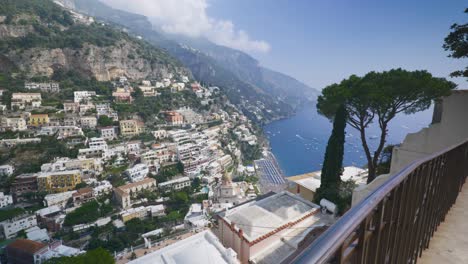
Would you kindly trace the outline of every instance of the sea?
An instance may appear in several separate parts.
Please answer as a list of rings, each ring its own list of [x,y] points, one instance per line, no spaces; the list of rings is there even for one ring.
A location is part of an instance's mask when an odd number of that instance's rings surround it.
[[[320,170],[323,162],[326,145],[332,129],[332,124],[330,120],[318,114],[315,105],[311,104],[306,106],[287,119],[283,119],[267,124],[263,129],[265,134],[269,140],[272,151],[276,158],[285,176],[291,176],[305,173]],[[416,132],[429,125],[431,121],[433,108],[410,115],[400,114],[393,119],[389,124],[388,134],[386,144],[398,144],[402,142],[407,134]],[[346,137],[343,166],[352,166],[363,167],[367,162],[361,143],[358,131],[348,125],[346,129]],[[379,140],[380,130],[377,123],[373,123],[368,129],[367,135],[369,144],[371,149],[371,154],[375,150]]]

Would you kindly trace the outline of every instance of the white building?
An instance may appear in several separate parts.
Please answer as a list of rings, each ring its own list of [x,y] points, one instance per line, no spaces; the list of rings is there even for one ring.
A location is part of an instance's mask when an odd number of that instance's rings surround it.
[[[93,187],[93,196],[96,197],[112,192],[113,187],[109,181],[105,180],[99,182],[97,182],[95,187]]]
[[[147,254],[128,263],[135,264],[171,263],[184,263],[203,264],[209,262],[219,264],[238,264],[237,255],[233,250],[229,248],[227,249],[223,246],[215,235],[211,231],[206,230],[163,248]],[[152,241],[148,241],[150,245]]]
[[[291,256],[308,238],[321,233],[333,220],[327,215],[322,214],[318,205],[314,204],[309,201],[288,192],[280,192],[234,207],[219,214],[218,225],[213,231],[218,237],[224,246],[232,248],[236,253],[241,263],[286,263],[287,258]],[[275,228],[264,228],[267,225]]]
[[[207,215],[205,211],[202,207],[202,204],[196,203],[197,204],[192,204],[189,209],[189,210],[184,218],[184,223],[185,227],[189,229],[194,228],[202,228],[206,226],[210,223],[207,218]]]
[[[41,92],[56,93],[60,91],[60,89],[59,84],[54,82],[46,83],[40,83],[30,82],[26,82],[25,85],[25,89],[29,90],[33,89],[37,89],[43,91]]]
[[[12,175],[14,171],[14,167],[11,165],[1,165],[0,168],[0,177],[3,176],[8,176]]]
[[[6,195],[2,192],[0,192],[0,208],[6,207],[12,204],[13,204],[13,200],[12,195]]]
[[[30,215],[28,216],[23,216],[16,218],[7,220],[0,223],[2,227],[3,232],[4,236],[6,239],[10,239],[16,236],[19,231],[27,229],[37,225],[36,215]]]
[[[75,91],[74,94],[74,101],[75,103],[79,103],[83,101],[91,99],[91,97],[96,96],[96,92],[92,91]]]
[[[38,135],[44,135],[51,136],[55,134],[57,134],[57,138],[60,139],[70,137],[79,136],[83,136],[84,134],[81,128],[76,126],[50,126],[44,127],[44,125],[38,133]]]
[[[107,142],[106,142],[104,138],[99,138],[95,137],[90,139],[88,145],[89,143],[89,148],[95,150],[102,150],[106,151],[108,148]]]
[[[66,192],[59,193],[53,194],[49,194],[44,197],[44,205],[48,207],[50,207],[56,205],[62,208],[64,208],[68,201],[76,191],[68,191]]]
[[[111,126],[107,127],[103,127],[99,128],[101,138],[108,140],[112,140],[118,137],[117,136],[117,135],[115,127]]]
[[[145,164],[138,164],[130,168],[125,171],[126,174],[129,178],[131,182],[137,182],[142,180],[148,175],[149,171],[149,169],[147,165]]]
[[[173,190],[179,190],[190,186],[191,184],[190,178],[185,176],[186,177],[181,177],[176,179],[164,182],[158,184],[158,187],[160,190],[165,192]]]
[[[167,137],[167,131],[165,130],[155,130],[157,131],[152,131],[153,136],[157,139],[162,139]]]

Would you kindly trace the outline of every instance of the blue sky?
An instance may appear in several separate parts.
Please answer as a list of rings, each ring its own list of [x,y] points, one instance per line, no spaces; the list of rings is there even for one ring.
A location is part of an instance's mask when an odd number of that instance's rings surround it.
[[[259,60],[261,64],[292,76],[315,88],[320,89],[331,83],[338,82],[352,74],[362,75],[371,70],[381,71],[399,67],[411,70],[424,69],[440,77],[446,77],[454,70],[464,68],[468,62],[449,58],[442,47],[443,41],[453,23],[467,23],[468,16],[462,12],[467,6],[466,0],[293,0],[132,0],[129,6],[129,0],[100,0],[117,8],[145,15],[167,32],[197,37],[205,37],[216,43],[245,51]],[[462,88],[468,88],[465,79],[452,79]]]
[[[315,88],[320,89],[333,82],[337,82],[351,74],[361,75],[372,70],[385,70],[397,67],[413,70],[418,69],[425,69],[437,76],[446,77],[451,71],[465,67],[468,62],[449,58],[442,47],[444,37],[448,34],[450,26],[455,22],[466,23],[468,16],[463,13],[467,2],[459,0],[442,0],[412,1],[394,0],[390,1],[368,0],[361,1],[333,0],[273,0],[211,0],[207,12],[211,16],[221,19],[231,20],[237,27],[246,31],[253,38],[266,41],[271,47],[269,52],[249,52],[264,65],[291,75]],[[468,88],[464,79],[453,79],[462,88]]]

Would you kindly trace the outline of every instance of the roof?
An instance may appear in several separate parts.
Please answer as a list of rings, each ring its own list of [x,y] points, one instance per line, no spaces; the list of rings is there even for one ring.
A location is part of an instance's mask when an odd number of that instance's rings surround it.
[[[227,249],[223,246],[215,235],[211,231],[206,230],[170,245],[129,262],[133,264],[173,263],[186,263],[203,264],[208,262],[220,264],[229,263],[239,263],[236,257],[236,253],[231,249]]]
[[[93,188],[91,187],[84,187],[86,188],[82,188],[78,189],[76,193],[73,193],[73,196],[75,196],[91,193],[93,192]]]
[[[184,177],[180,177],[175,179],[160,183],[159,186],[163,186],[170,185],[175,183],[179,183],[183,182],[190,181],[190,178],[186,176],[182,176]]]
[[[46,229],[40,229],[38,228],[27,232],[27,238],[36,241],[48,241],[50,238]]]
[[[118,187],[117,189],[123,190],[130,189],[134,187],[139,186],[144,184],[153,183],[153,182],[156,183],[156,180],[152,178],[146,178],[142,180],[137,182],[131,183]]]
[[[316,172],[311,172],[294,176],[288,177],[287,179],[296,183],[310,190],[315,192],[315,191],[320,185],[321,171],[314,171]],[[343,172],[340,178],[344,181],[353,180],[358,184],[366,182],[367,176],[367,170],[353,166],[348,166],[343,168]]]
[[[296,221],[314,213],[319,210],[319,206],[296,195],[286,192],[281,192],[262,199],[253,200],[233,208],[219,215],[229,224],[234,223],[236,227],[242,229],[244,236],[247,240],[252,241],[277,229],[292,222]],[[276,227],[276,229],[269,228],[271,227]]]
[[[46,244],[31,240],[25,239],[17,239],[17,240],[13,242],[7,246],[7,249],[11,249],[10,248],[19,250],[24,251],[28,253],[33,254],[47,246]]]
[[[40,215],[41,217],[55,213],[60,212],[61,210],[59,206],[55,205],[52,206],[40,209],[36,211],[36,215]]]

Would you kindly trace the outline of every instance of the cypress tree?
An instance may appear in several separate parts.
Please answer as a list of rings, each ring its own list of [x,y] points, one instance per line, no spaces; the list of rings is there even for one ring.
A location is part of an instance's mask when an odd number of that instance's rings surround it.
[[[347,113],[344,105],[341,105],[334,116],[333,129],[327,145],[321,174],[321,186],[317,190],[314,198],[317,203],[323,198],[324,198],[336,203],[340,203],[339,192],[339,188],[341,181],[343,157],[344,153],[345,133]]]

